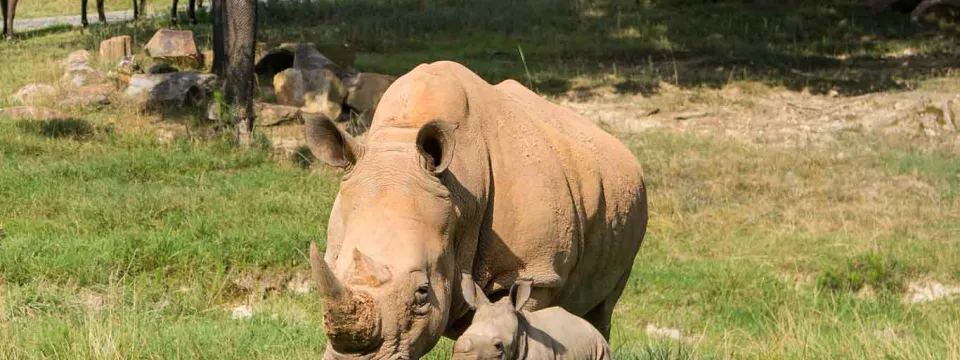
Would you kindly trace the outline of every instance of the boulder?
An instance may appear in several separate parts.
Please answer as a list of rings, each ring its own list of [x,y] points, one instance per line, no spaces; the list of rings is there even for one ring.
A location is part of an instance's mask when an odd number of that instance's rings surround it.
[[[21,104],[32,105],[43,102],[46,99],[53,99],[57,94],[57,89],[51,85],[35,83],[27,85],[16,92],[12,97],[13,101]]]
[[[343,83],[335,73],[329,69],[324,68],[316,70],[307,70],[303,71],[303,78],[305,87],[303,112],[324,114],[332,119],[338,119],[342,111],[342,105],[347,94],[346,89]]]
[[[334,71],[338,77],[343,78],[353,75],[351,65],[342,66],[321,53],[312,43],[285,43],[266,52],[256,63],[255,71],[260,78],[262,83],[270,81],[277,73],[289,68],[295,68],[303,70],[315,70],[327,68]],[[353,56],[340,56],[347,61],[353,62]]]
[[[134,75],[131,79],[130,85],[124,93],[124,97],[136,99],[142,109],[166,109],[171,107],[178,108],[202,105],[208,98],[216,86],[217,80],[216,75],[191,72],[176,72],[160,74],[142,74]]]
[[[290,68],[277,73],[273,78],[273,90],[277,99],[277,103],[281,105],[294,106],[298,107],[304,105],[304,97],[305,87],[303,75],[299,69]]]
[[[177,64],[183,67],[202,67],[202,60],[197,48],[193,32],[188,30],[177,30],[161,29],[155,33],[149,42],[145,45],[144,49],[147,55],[155,59],[160,59]]]
[[[61,97],[57,102],[58,106],[63,107],[101,105],[105,105],[110,103],[109,97],[117,90],[116,85],[109,83],[97,84],[68,89]]]
[[[297,44],[292,47],[294,56],[292,67],[304,70],[317,70],[325,68],[335,64],[334,62],[322,54],[311,44]],[[289,44],[283,44],[281,48],[287,45],[287,48],[291,48]]]
[[[163,62],[157,62],[152,65],[147,69],[146,74],[160,74],[177,72],[180,70],[170,64]]]
[[[25,106],[0,108],[0,116],[4,116],[23,119],[23,118],[30,119],[44,120],[65,118],[65,116],[53,109],[43,107]]]
[[[300,108],[295,106],[289,106],[265,103],[260,102],[256,104],[257,116],[258,120],[262,126],[275,126],[284,124],[290,122],[301,122],[300,112]]]
[[[65,71],[62,80],[66,85],[76,87],[81,87],[86,85],[98,83],[103,80],[103,74],[97,70],[90,66],[90,53],[85,50],[79,50],[69,54],[67,58]]]
[[[128,35],[124,35],[122,36],[118,36],[102,41],[99,46],[99,56],[100,60],[111,61],[117,61],[123,58],[123,57],[132,55],[132,37]]]
[[[348,94],[345,103],[358,116],[358,122],[363,125],[363,128],[368,128],[372,121],[373,115],[378,105],[380,100],[387,89],[396,79],[396,77],[388,75],[372,73],[360,73],[346,81],[348,90]]]

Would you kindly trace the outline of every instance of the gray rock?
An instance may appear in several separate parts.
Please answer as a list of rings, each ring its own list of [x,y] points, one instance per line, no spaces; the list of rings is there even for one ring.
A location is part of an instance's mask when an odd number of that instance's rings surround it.
[[[16,92],[11,98],[15,102],[26,105],[33,105],[42,102],[47,99],[53,99],[57,94],[57,89],[51,85],[35,83],[27,85]]]
[[[295,106],[289,106],[265,103],[256,103],[256,107],[258,114],[258,121],[264,126],[276,126],[291,122],[301,122],[300,112],[300,108]]]
[[[323,69],[335,64],[334,62],[322,54],[311,44],[297,44],[293,47],[294,51],[294,56],[293,67],[303,70],[316,70]]]
[[[277,99],[277,103],[281,105],[294,106],[298,107],[304,105],[304,99],[305,85],[302,72],[299,69],[289,68],[276,74],[273,78],[273,90]]]
[[[177,72],[180,70],[175,67],[167,63],[163,62],[157,62],[152,65],[147,69],[146,74],[161,74]]]
[[[346,89],[343,83],[334,72],[328,69],[314,69],[303,71],[304,87],[305,85],[303,112],[323,114],[332,119],[337,119],[341,116],[342,106],[347,94]]]
[[[284,43],[278,47],[270,50],[258,60],[255,69],[262,82],[270,81],[277,73],[289,68],[295,68],[303,70],[331,69],[341,79],[351,76],[353,72],[351,65],[345,65],[339,64],[323,54],[311,43]],[[344,60],[352,63],[354,57],[348,56],[341,56]]]
[[[66,63],[66,68],[62,80],[67,86],[80,87],[91,84],[100,83],[103,79],[103,74],[99,71],[90,66],[90,53],[85,50],[80,50],[69,53]]]
[[[89,106],[93,105],[97,106],[110,104],[110,96],[116,92],[116,85],[109,83],[103,83],[101,84],[89,85],[81,87],[69,89],[62,94],[61,98],[57,100],[57,105],[62,107],[83,106]]]
[[[348,107],[356,114],[358,123],[364,128],[369,128],[374,113],[378,105],[380,100],[387,89],[397,78],[389,75],[370,73],[360,73],[346,81],[348,90],[348,95],[345,102]]]
[[[188,30],[177,30],[161,29],[155,33],[149,42],[145,45],[144,49],[147,55],[155,59],[161,59],[186,67],[197,67],[202,66],[201,56],[199,54],[193,32]]]
[[[217,79],[216,75],[190,72],[176,72],[161,74],[146,74],[134,75],[131,79],[130,85],[124,93],[124,97],[136,99],[142,109],[161,109],[172,106],[178,108],[201,105],[208,99],[209,95],[216,86]]]

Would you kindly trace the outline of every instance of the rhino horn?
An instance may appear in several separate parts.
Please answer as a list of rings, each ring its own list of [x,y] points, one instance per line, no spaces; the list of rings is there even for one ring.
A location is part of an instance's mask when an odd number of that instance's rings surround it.
[[[310,248],[310,259],[312,275],[317,284],[318,292],[324,300],[331,301],[337,301],[344,298],[346,290],[323,259],[321,258],[319,250],[315,242],[312,242]]]
[[[318,291],[323,302],[324,312],[323,322],[329,343],[337,351],[343,353],[350,353],[361,352],[377,346],[382,342],[380,334],[380,318],[372,298],[365,293],[352,291],[349,287],[344,286],[322,258],[315,243],[311,243],[310,252],[310,258],[312,274],[318,286]]]
[[[373,287],[377,287],[389,281],[391,277],[391,273],[387,267],[378,263],[372,258],[364,254],[359,250],[354,247],[353,254],[353,266],[352,275],[350,279],[350,284],[365,285]]]

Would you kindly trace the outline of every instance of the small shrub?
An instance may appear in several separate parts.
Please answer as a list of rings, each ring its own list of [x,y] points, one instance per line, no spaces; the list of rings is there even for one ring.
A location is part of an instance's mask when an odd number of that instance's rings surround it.
[[[844,264],[836,268],[828,269],[818,276],[817,281],[818,288],[835,292],[856,292],[869,285],[876,291],[887,294],[899,293],[903,292],[905,275],[907,268],[895,260],[882,257],[879,253],[870,252],[849,260]]]

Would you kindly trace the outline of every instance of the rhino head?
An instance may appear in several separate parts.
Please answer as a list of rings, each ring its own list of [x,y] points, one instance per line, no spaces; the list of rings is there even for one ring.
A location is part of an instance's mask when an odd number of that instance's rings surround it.
[[[513,359],[521,358],[525,343],[523,326],[521,323],[519,313],[528,300],[531,292],[531,280],[517,280],[510,290],[510,296],[503,298],[495,303],[491,303],[479,287],[475,290],[476,297],[475,301],[476,311],[472,322],[463,335],[458,338],[454,346],[453,360],[490,360]]]
[[[305,118],[305,134],[312,153],[326,164],[345,169],[339,193],[331,213],[326,257],[322,260],[315,245],[311,252],[312,269],[324,307],[324,328],[328,341],[324,359],[378,359],[405,360],[422,357],[435,345],[447,327],[455,281],[462,281],[457,271],[453,238],[458,219],[458,211],[443,180],[453,154],[453,131],[458,126],[440,119],[423,122],[419,125],[374,129],[367,133],[366,145],[360,144],[326,117]]]

